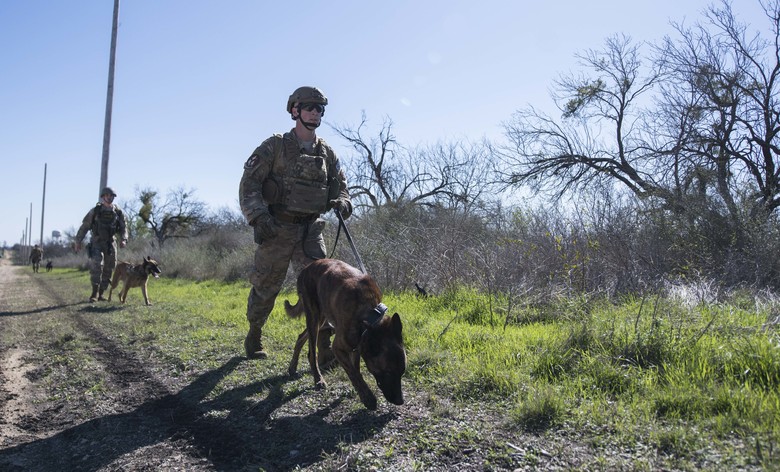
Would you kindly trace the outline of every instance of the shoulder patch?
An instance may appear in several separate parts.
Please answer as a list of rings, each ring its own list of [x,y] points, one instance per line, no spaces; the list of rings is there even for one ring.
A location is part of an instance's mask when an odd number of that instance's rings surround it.
[[[244,165],[244,169],[250,169],[256,166],[259,160],[259,156],[256,154],[252,154],[247,160]]]

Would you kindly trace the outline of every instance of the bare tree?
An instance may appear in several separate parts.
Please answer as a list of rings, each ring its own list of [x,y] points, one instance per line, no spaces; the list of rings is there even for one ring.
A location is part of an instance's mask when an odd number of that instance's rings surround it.
[[[475,143],[458,141],[447,143],[437,143],[419,152],[421,159],[427,159],[434,163],[440,163],[440,168],[444,171],[444,167],[441,163],[446,163],[450,166],[447,168],[449,184],[446,192],[440,193],[435,199],[445,208],[459,210],[465,213],[474,213],[477,208],[482,209],[487,204],[498,201],[497,194],[499,189],[494,173],[492,147],[486,142]]]
[[[657,180],[653,171],[657,153],[645,146],[643,111],[640,101],[660,79],[660,74],[655,70],[643,68],[638,46],[628,36],[618,36],[607,39],[605,51],[588,51],[577,56],[590,75],[566,76],[556,83],[556,97],[563,119],[556,120],[531,107],[515,113],[511,121],[504,124],[505,133],[511,144],[503,152],[502,181],[511,186],[528,185],[536,191],[551,191],[559,197],[568,192],[594,185],[603,185],[618,182],[639,197],[658,196],[665,199],[670,197],[667,187]]]
[[[196,199],[194,189],[186,190],[181,187],[169,191],[163,201],[156,190],[148,189],[137,190],[137,199],[141,202],[141,206],[137,213],[138,217],[154,235],[161,248],[168,239],[175,238],[185,238],[190,236],[199,223],[204,220],[206,212],[206,204]]]
[[[489,149],[487,145],[460,142],[450,143],[439,143],[425,147],[406,148],[399,144],[392,132],[393,121],[386,119],[377,137],[371,138],[364,135],[368,123],[364,113],[361,122],[357,127],[333,126],[334,131],[349,143],[356,152],[347,162],[350,187],[350,192],[357,207],[369,208],[414,206],[458,208],[469,212],[489,191],[491,179],[490,170]]]
[[[780,167],[778,163],[780,120],[778,93],[780,86],[780,3],[776,1],[760,2],[769,24],[767,39],[757,32],[750,32],[747,25],[738,22],[730,3],[724,0],[717,6],[711,6],[705,13],[705,21],[692,27],[674,23],[680,39],[665,38],[658,50],[661,65],[668,72],[672,86],[666,88],[667,104],[690,117],[682,128],[680,148],[701,170],[697,176],[703,185],[711,187],[726,209],[734,225],[739,221],[738,191],[751,188],[749,198],[752,215],[766,218],[780,206]]]
[[[737,21],[729,2],[724,0],[719,7],[710,7],[705,14],[705,21],[690,29],[675,23],[680,38],[667,38],[654,49],[655,56],[643,61],[639,46],[623,35],[609,38],[603,51],[588,51],[577,56],[585,70],[581,75],[564,77],[556,83],[556,99],[563,116],[555,120],[531,107],[517,112],[504,126],[510,145],[503,151],[503,180],[508,186],[530,185],[533,189],[551,191],[557,196],[597,185],[617,185],[644,199],[659,199],[667,208],[696,219],[728,217],[734,231],[742,224],[739,201],[748,192],[753,214],[766,218],[780,206],[780,168],[777,164],[780,109],[777,102],[780,73],[780,3],[761,2],[770,24],[770,39],[765,39],[758,33],[749,36],[747,27]]]

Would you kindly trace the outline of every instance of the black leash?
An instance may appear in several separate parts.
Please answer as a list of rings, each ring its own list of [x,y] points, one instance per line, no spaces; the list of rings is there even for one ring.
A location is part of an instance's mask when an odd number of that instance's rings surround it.
[[[334,246],[334,251],[335,253],[335,248],[338,241],[338,237],[342,227],[348,242],[357,261],[360,269],[362,273],[367,274],[367,271],[359,254],[354,243],[343,218],[340,211],[336,208],[333,208],[339,222],[339,231],[336,236]]]
[[[346,237],[354,256],[358,263],[360,269],[363,274],[367,274],[367,271],[359,254],[354,243],[340,211],[336,208],[333,209],[339,221],[339,229],[336,236],[334,246],[334,253],[341,228],[343,228]],[[366,326],[362,333],[358,346],[352,351],[360,351],[366,334],[369,330],[369,327],[372,327],[378,324],[384,317],[389,307],[380,302],[373,310],[373,313],[377,316],[370,324],[370,326]]]

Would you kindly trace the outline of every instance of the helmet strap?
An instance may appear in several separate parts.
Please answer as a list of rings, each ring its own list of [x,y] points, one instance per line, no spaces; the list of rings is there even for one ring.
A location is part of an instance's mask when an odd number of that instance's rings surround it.
[[[319,124],[315,123],[308,123],[304,121],[303,122],[301,111],[301,105],[300,103],[294,108],[296,108],[298,112],[298,116],[297,118],[293,116],[294,121],[295,120],[300,120],[301,124],[308,130],[310,131],[314,131],[318,126],[319,128]]]

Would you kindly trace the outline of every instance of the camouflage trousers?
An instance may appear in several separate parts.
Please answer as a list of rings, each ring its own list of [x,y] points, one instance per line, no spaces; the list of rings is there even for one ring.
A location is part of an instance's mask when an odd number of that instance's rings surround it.
[[[286,277],[288,269],[291,263],[296,274],[312,261],[326,257],[325,245],[322,233],[325,221],[319,219],[310,224],[281,224],[276,237],[263,240],[256,236],[255,240],[257,244],[254,260],[254,267],[249,278],[252,288],[249,294],[247,306],[247,320],[251,323],[265,324],[274,306],[274,302],[280,291]]]
[[[114,241],[108,242],[93,241],[88,245],[90,262],[89,268],[91,282],[93,286],[97,285],[101,291],[105,290],[110,284],[112,274],[116,266],[117,258],[117,245]]]

